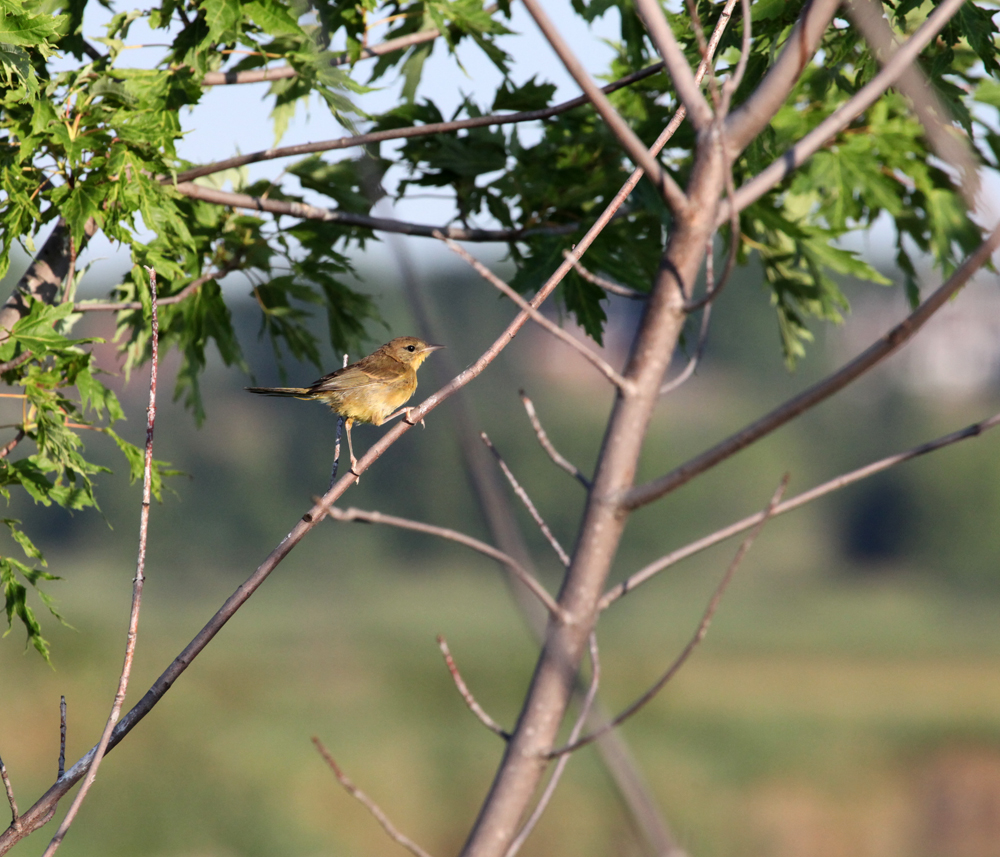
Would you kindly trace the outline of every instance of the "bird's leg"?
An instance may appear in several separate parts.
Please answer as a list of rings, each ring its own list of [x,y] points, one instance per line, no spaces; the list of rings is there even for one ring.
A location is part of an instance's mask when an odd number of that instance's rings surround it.
[[[356,470],[357,460],[353,452],[351,430],[353,422],[353,418],[348,418],[345,422],[350,461],[351,462],[350,471],[355,477],[355,484],[359,484],[360,476]]]
[[[401,416],[403,417],[403,421],[412,426],[417,424],[412,421],[411,414],[414,409],[413,407],[405,407],[387,417],[383,422],[384,423]],[[422,417],[419,422],[420,425],[425,427],[425,422]]]

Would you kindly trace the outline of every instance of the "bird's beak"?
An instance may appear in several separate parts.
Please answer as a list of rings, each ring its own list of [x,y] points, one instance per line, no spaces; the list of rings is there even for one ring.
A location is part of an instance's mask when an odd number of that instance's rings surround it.
[[[425,346],[424,351],[429,352],[445,348],[446,346],[438,344],[430,344]]]

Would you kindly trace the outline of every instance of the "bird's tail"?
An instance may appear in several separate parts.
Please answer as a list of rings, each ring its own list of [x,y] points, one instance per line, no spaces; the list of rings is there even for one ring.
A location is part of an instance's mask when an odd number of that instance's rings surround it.
[[[307,388],[290,388],[280,387],[276,388],[256,387],[247,387],[246,390],[253,393],[275,396],[292,397],[311,397],[311,391]]]

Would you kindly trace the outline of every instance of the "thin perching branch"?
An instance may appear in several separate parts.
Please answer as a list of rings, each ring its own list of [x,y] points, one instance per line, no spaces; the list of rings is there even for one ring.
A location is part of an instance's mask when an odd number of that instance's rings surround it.
[[[389,819],[383,810],[343,772],[319,738],[314,736],[312,740],[317,749],[330,768],[338,781],[350,795],[359,801],[371,814],[393,840],[408,850],[417,857],[432,857],[428,853],[407,836],[399,831]]]
[[[3,760],[0,757],[0,779],[2,779],[12,816],[11,826],[16,830],[20,830],[21,824],[18,808],[11,783]]]
[[[553,616],[561,620],[565,618],[563,611],[541,583],[519,563],[511,557],[494,547],[459,531],[374,511],[363,510],[352,507],[343,509],[326,503],[324,498],[314,498],[315,503],[333,519],[344,522],[358,521],[391,526],[436,536],[468,547],[504,565],[522,581],[536,596]]]
[[[548,454],[552,462],[575,478],[589,491],[591,487],[591,482],[580,470],[557,451],[545,431],[538,417],[532,401],[526,394],[524,390],[520,390],[519,394],[537,438],[544,451]]]
[[[456,687],[469,709],[479,720],[483,725],[506,741],[510,739],[510,733],[502,728],[478,703],[461,676],[444,636],[439,634],[437,638],[437,642]]]
[[[139,543],[124,661],[111,711],[85,778],[67,813],[45,851],[42,857],[52,857],[65,836],[96,777],[99,767],[108,747],[114,727],[118,720],[127,691],[136,645],[143,587],[151,497],[153,440],[155,423],[158,358],[158,330],[156,275],[154,268],[145,268],[149,272],[151,299],[151,364],[146,433],[143,494],[140,516]]]
[[[734,575],[765,524],[772,516],[787,486],[789,478],[787,473],[780,482],[756,527],[743,541],[713,594],[694,634],[682,651],[657,682],[640,697],[613,719],[600,728],[578,740],[569,742],[549,754],[552,758],[570,753],[590,743],[604,733],[613,729],[630,717],[656,696],[681,668],[705,636],[716,611]]]
[[[904,320],[857,357],[838,370],[718,444],[659,478],[630,489],[622,499],[623,505],[631,510],[647,504],[685,484],[693,478],[740,451],[841,390],[905,344],[987,261],[1000,244],[1000,224],[947,280]]]
[[[772,512],[773,517],[789,512],[817,499],[902,463],[966,439],[977,437],[1000,424],[1000,412],[991,417],[939,438],[868,464],[833,478],[777,505]],[[758,512],[680,548],[652,562],[607,591],[598,604],[598,609],[602,611],[626,594],[667,568],[685,559],[752,527],[760,522],[764,513]]]
[[[528,313],[531,319],[553,335],[574,349],[626,394],[630,392],[634,385],[620,374],[604,359],[581,343],[527,302],[517,292],[458,244],[440,232],[436,232],[434,236],[442,241],[457,255],[465,261],[484,278],[511,300],[523,311]]]
[[[562,547],[540,514],[524,488],[520,484],[501,455],[485,432],[481,432],[480,436],[483,442],[492,454],[516,494],[522,502],[541,531],[550,544],[564,566],[568,567],[570,563],[570,557]]]
[[[572,258],[568,250],[562,254],[571,261],[575,270],[581,277],[609,293],[635,300],[643,300],[648,299],[649,293],[641,292],[619,284],[591,272],[578,260]]]
[[[546,786],[533,811],[503,857],[515,857],[547,807],[570,758],[569,753],[560,757]],[[568,742],[572,743],[577,740],[589,715],[598,690],[600,675],[600,666],[596,634],[592,632],[588,641],[592,667],[591,681],[576,721],[568,737]]]

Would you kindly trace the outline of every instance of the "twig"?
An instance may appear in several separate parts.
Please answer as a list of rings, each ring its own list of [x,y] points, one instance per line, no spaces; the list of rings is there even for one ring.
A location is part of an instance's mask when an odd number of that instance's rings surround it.
[[[723,200],[717,215],[717,224],[725,223],[730,217],[729,205],[735,205],[740,211],[750,205],[782,181],[866,110],[891,86],[901,78],[926,45],[930,43],[947,24],[965,0],[943,0],[928,17],[924,23],[892,56],[875,76],[852,97],[756,176],[736,190],[732,203]],[[730,151],[739,151],[743,144],[742,128],[726,128]],[[743,110],[742,106],[727,119],[727,125]]]
[[[60,698],[60,749],[58,761],[58,771],[57,780],[61,780],[65,772],[65,753],[67,729],[67,712],[66,699],[63,694]]]
[[[379,806],[364,792],[355,785],[340,768],[319,738],[314,736],[312,740],[317,749],[330,768],[338,781],[349,794],[360,802],[370,813],[392,839],[418,857],[431,857],[428,853],[404,834],[399,831]]]
[[[30,360],[33,354],[30,350],[27,350],[16,357],[4,363],[0,364],[0,374],[5,373],[21,365]]]
[[[695,633],[675,660],[656,683],[639,698],[608,723],[578,740],[568,742],[564,747],[551,751],[550,756],[554,757],[570,753],[590,743],[605,732],[615,728],[634,714],[658,694],[661,689],[668,683],[684,664],[707,633],[708,628],[726,590],[742,561],[766,523],[772,516],[788,484],[789,475],[785,474],[755,528],[743,541],[713,594]]]
[[[683,370],[673,379],[663,384],[660,389],[660,395],[664,395],[676,389],[688,380],[693,374],[701,358],[708,334],[712,304],[710,298],[715,292],[713,245],[713,239],[709,238],[705,255],[706,287],[706,301],[697,343],[694,352]]]
[[[444,636],[439,634],[436,639],[457,689],[468,707],[483,725],[506,741],[510,738],[510,734],[494,721],[477,702],[461,676]]]
[[[458,244],[440,232],[436,232],[434,236],[443,241],[450,249],[464,260],[485,279],[510,299],[523,311],[527,312],[534,321],[557,338],[571,347],[588,361],[626,394],[631,391],[633,384],[614,369],[607,361],[578,341],[536,309],[532,307],[514,290]]]
[[[547,784],[534,809],[506,852],[505,857],[515,857],[537,823],[549,803],[570,758],[569,753],[560,757]],[[598,690],[600,675],[600,666],[596,636],[592,632],[589,639],[589,646],[592,668],[591,681],[576,721],[568,737],[568,742],[571,743],[577,740],[589,715]]]
[[[608,127],[617,138],[631,160],[644,170],[649,179],[659,191],[676,216],[686,210],[688,200],[684,192],[617,111],[573,53],[537,0],[523,0],[525,6],[567,70],[587,96]],[[671,68],[671,74],[677,87],[677,77]],[[690,78],[690,68],[686,71]]]
[[[627,509],[634,509],[651,502],[686,483],[696,476],[755,442],[842,389],[906,343],[968,280],[990,257],[992,253],[1000,244],[999,224],[947,281],[902,322],[853,360],[840,369],[715,446],[662,476],[626,492],[622,502]]]
[[[20,442],[25,436],[25,432],[22,427],[13,438],[2,447],[0,447],[0,459],[6,458]]]
[[[11,783],[3,760],[0,757],[0,778],[3,782],[12,815],[12,819],[11,826],[16,830],[21,830],[21,822],[18,808]]]
[[[158,357],[158,324],[155,268],[146,268],[150,278],[151,306],[151,365],[146,434],[143,497],[140,518],[138,554],[123,667],[109,717],[88,769],[88,773],[56,833],[45,850],[43,857],[51,857],[59,847],[95,779],[102,760],[106,752],[126,695],[134,656],[143,588],[148,529],[148,521],[151,498],[153,437],[155,424]]]
[[[455,530],[386,514],[376,511],[363,510],[352,507],[344,509],[327,504],[325,498],[313,498],[317,505],[333,519],[344,522],[358,521],[391,526],[432,535],[461,544],[495,560],[505,566],[521,580],[537,597],[555,618],[565,620],[564,613],[555,600],[534,576],[511,557],[488,544]]]
[[[550,440],[541,424],[532,401],[522,389],[519,394],[539,443],[555,464],[578,480],[588,491],[591,486],[591,482],[581,471],[558,452]]]
[[[207,282],[214,279],[221,279],[240,267],[242,256],[238,254],[216,271],[204,275],[192,281],[179,292],[175,294],[158,300],[159,307],[180,303],[199,289]],[[124,301],[120,302],[74,302],[74,312],[84,312],[142,310],[143,304],[138,301]]]
[[[719,117],[725,117],[728,113],[733,96],[741,84],[750,57],[752,34],[752,13],[750,0],[741,0],[743,30],[740,56],[736,68],[722,86],[721,102],[718,112]]]
[[[593,273],[583,266],[581,262],[573,259],[568,251],[563,251],[564,257],[570,259],[576,272],[589,282],[612,294],[635,300],[646,300],[650,294],[626,287]]]
[[[528,494],[518,481],[506,463],[485,432],[481,432],[480,437],[494,457],[515,493],[525,506],[531,516],[556,553],[563,565],[568,567],[570,563],[570,558],[558,541],[542,517]]]
[[[409,126],[319,141],[269,149],[237,156],[190,169],[171,177],[163,177],[163,183],[183,182],[229,169],[269,160],[368,145],[392,140],[450,133],[465,129],[515,124],[546,119],[590,103],[586,96],[581,96],[547,108],[503,114],[491,114],[452,121]],[[664,67],[661,61],[603,86],[601,91],[608,94],[658,73]]]
[[[960,430],[840,475],[777,505],[771,516],[777,516],[791,511],[828,494],[902,463],[960,441],[976,437],[1000,424],[1000,413]],[[598,609],[603,610],[661,571],[687,558],[752,527],[761,521],[763,513],[758,512],[723,528],[664,556],[649,564],[609,590],[600,600]]]

